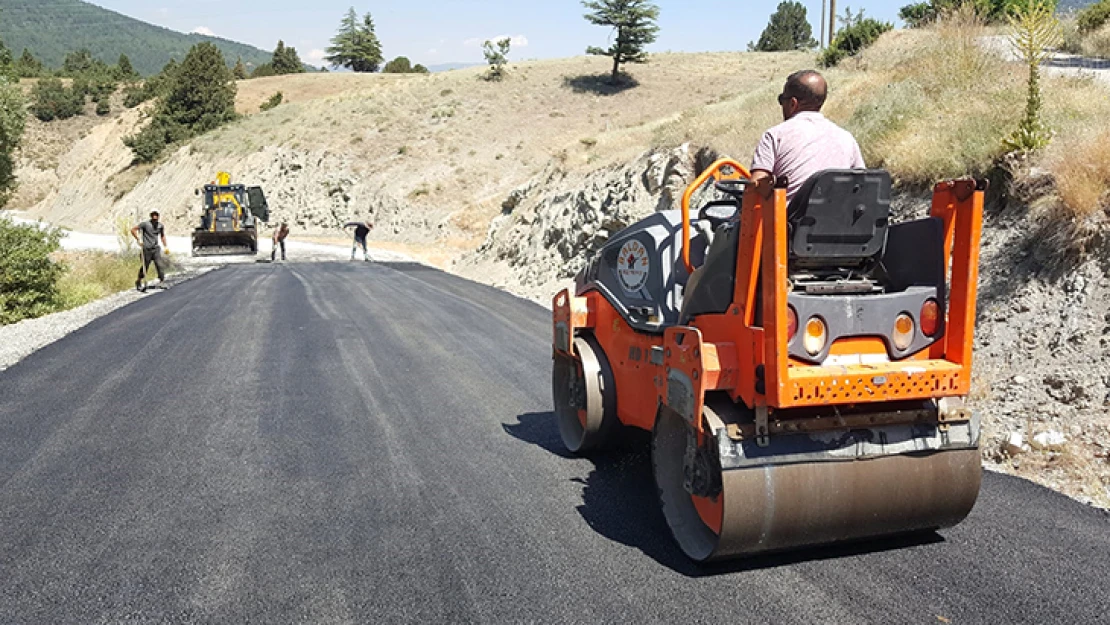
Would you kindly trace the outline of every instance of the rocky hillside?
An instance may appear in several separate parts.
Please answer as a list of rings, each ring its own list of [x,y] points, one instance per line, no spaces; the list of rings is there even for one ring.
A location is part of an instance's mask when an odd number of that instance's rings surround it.
[[[99,127],[89,118],[33,126],[37,140],[29,143],[18,175],[29,187],[11,207],[76,228],[108,233],[118,217],[133,219],[156,206],[166,214],[171,231],[191,230],[199,213],[193,190],[224,169],[236,180],[265,187],[277,219],[290,221],[297,233],[326,234],[355,215],[371,215],[380,224],[375,236],[400,243],[469,252],[484,240],[491,218],[500,213],[503,197],[556,162],[563,166],[588,169],[640,152],[639,135],[623,144],[619,141],[664,119],[678,118],[688,109],[761,88],[769,75],[784,75],[808,62],[808,55],[662,54],[635,73],[642,86],[616,90],[595,78],[607,71],[604,59],[584,58],[515,64],[507,81],[495,84],[480,80],[481,68],[467,69],[428,76],[319,74],[240,81],[237,105],[243,119],[185,145],[153,167],[130,167],[128,150],[117,140],[141,123],[141,113],[132,111]],[[273,110],[259,113],[258,104],[280,90],[287,102]],[[66,145],[52,135],[74,139],[73,150],[55,150],[43,158],[39,145]],[[715,69],[736,68],[721,77]]]

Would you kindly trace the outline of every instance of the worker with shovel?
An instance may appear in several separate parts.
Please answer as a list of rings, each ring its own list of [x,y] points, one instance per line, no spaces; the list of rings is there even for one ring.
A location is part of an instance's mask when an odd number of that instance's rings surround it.
[[[353,262],[356,258],[356,254],[358,247],[362,248],[365,261],[369,262],[370,260],[367,249],[367,238],[370,232],[374,227],[372,223],[368,222],[349,222],[343,228],[354,228],[354,243],[352,248],[351,259]]]
[[[166,260],[162,249],[168,255],[168,244],[164,230],[164,225],[160,223],[158,211],[152,211],[149,219],[132,228],[131,233],[142,249],[142,262],[135,285],[138,291],[146,292],[146,274],[150,264],[154,262],[160,285],[164,282]],[[140,240],[139,234],[140,230],[143,234]]]

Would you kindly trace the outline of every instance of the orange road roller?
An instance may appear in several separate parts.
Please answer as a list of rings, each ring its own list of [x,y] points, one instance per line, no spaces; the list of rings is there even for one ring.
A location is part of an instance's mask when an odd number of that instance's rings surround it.
[[[788,203],[785,180],[753,182],[744,166],[725,158],[704,171],[686,190],[679,211],[659,211],[614,236],[577,276],[575,289],[559,292],[553,299],[553,399],[562,440],[571,452],[583,455],[618,441],[630,426],[652,432],[651,460],[662,511],[675,540],[686,555],[698,562],[954,526],[969,514],[981,489],[980,420],[968,407],[985,181],[955,180],[936,185],[929,218],[890,223],[891,176],[882,170],[834,170],[816,174]],[[714,197],[691,216],[693,197]]]

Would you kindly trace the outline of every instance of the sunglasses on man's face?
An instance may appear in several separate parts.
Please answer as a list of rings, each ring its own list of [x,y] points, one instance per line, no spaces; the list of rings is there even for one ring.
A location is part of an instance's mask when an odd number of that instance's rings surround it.
[[[792,99],[792,97],[784,93],[778,96],[778,102],[780,105],[784,105]]]

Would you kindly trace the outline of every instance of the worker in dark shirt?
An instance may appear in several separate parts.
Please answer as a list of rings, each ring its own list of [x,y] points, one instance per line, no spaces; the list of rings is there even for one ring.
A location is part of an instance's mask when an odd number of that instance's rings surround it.
[[[155,211],[150,214],[150,219],[132,228],[131,234],[142,247],[142,264],[136,284],[136,289],[143,290],[143,281],[150,264],[154,263],[160,284],[164,281],[166,260],[163,251],[168,254],[168,245],[164,230],[164,225],[159,222],[159,212]],[[142,233],[141,240],[138,234]]]
[[[370,231],[374,228],[373,224],[366,222],[349,222],[343,228],[354,228],[354,244],[352,248],[351,261],[355,260],[357,249],[361,246],[365,261],[370,262],[367,246],[367,238]]]

